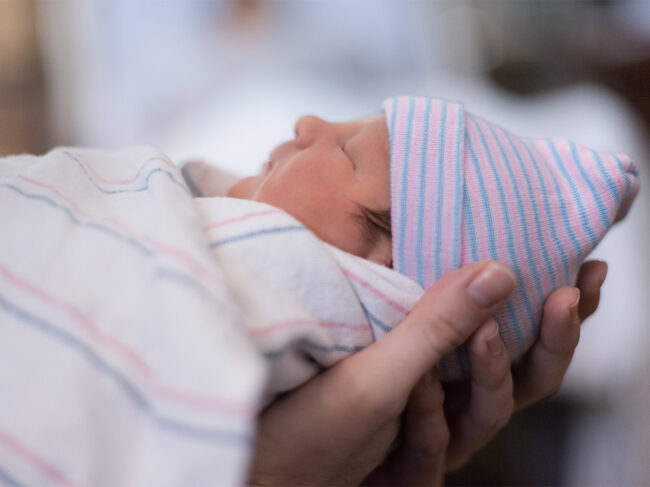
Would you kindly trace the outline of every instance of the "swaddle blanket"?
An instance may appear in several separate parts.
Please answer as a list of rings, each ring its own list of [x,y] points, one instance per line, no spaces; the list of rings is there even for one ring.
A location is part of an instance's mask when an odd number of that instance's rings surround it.
[[[234,485],[243,483],[252,443],[254,418],[261,404],[275,393],[295,387],[322,368],[371,343],[401,320],[423,291],[418,285],[393,271],[345,253],[322,242],[291,217],[265,204],[222,198],[192,200],[179,171],[163,154],[147,146],[111,152],[63,147],[40,157],[23,155],[0,159],[0,470],[0,480],[10,485]]]
[[[294,388],[321,370],[374,342],[401,322],[422,294],[424,290],[412,280],[388,268],[343,251],[320,240],[302,224],[280,209],[254,201],[217,197],[195,199],[204,222],[210,246],[238,296],[238,300],[246,311],[249,336],[268,360],[270,371],[266,392],[271,395]]]
[[[0,454],[0,483],[15,485],[88,485],[92,486],[169,485],[234,485],[243,483],[264,372],[263,362],[245,336],[242,314],[227,281],[207,243],[199,217],[181,175],[169,160],[152,148],[143,147],[114,152],[68,149],[58,149],[42,157],[24,155],[0,159]]]

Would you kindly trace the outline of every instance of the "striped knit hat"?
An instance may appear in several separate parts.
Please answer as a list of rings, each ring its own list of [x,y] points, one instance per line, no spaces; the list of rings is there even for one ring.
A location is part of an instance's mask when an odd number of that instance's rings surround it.
[[[602,238],[613,223],[623,218],[638,190],[637,170],[630,158],[624,155],[597,152],[570,141],[526,138],[515,136],[497,125],[465,112],[461,105],[437,99],[404,96],[384,100],[391,147],[391,194],[394,268],[427,288],[447,271],[478,260],[494,259],[510,266],[517,276],[517,288],[506,305],[496,316],[502,337],[513,359],[521,356],[536,340],[544,302],[552,291],[564,285],[574,285],[581,263]],[[465,349],[461,348],[444,358],[440,365],[441,377],[449,379],[469,376],[469,365]]]

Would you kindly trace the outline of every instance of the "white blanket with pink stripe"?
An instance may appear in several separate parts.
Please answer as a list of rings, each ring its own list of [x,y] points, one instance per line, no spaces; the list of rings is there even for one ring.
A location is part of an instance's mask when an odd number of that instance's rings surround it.
[[[323,368],[374,341],[401,320],[423,291],[414,282],[390,270],[350,255],[321,242],[289,215],[261,203],[223,198],[192,199],[179,171],[165,156],[149,146],[111,152],[63,147],[40,157],[23,155],[0,159],[0,467],[0,482],[12,485],[238,485],[245,482],[257,410],[274,393],[293,388]]]
[[[271,395],[294,388],[318,372],[377,340],[400,322],[423,293],[422,288],[413,281],[390,269],[345,252],[320,240],[302,224],[281,210],[259,202],[220,197],[196,198],[195,203],[202,217],[211,248],[246,313],[249,336],[267,359],[270,372],[265,392]]]

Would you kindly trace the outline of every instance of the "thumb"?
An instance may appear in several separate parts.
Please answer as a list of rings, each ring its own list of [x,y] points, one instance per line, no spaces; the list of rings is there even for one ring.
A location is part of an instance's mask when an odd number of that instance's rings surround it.
[[[515,285],[515,275],[508,267],[493,261],[486,261],[468,265],[448,273],[427,290],[407,317],[395,329],[372,345],[345,360],[350,369],[360,374],[354,382],[374,391],[375,397],[402,398],[405,402],[417,381],[446,354],[465,342],[472,333],[508,298]]]

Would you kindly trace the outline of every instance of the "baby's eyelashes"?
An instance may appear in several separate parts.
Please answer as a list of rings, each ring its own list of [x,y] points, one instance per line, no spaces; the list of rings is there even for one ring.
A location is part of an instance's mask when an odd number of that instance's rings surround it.
[[[359,227],[362,243],[363,251],[359,255],[372,261],[388,267],[392,267],[392,239],[390,209],[384,210],[374,210],[358,204],[359,213],[354,215]]]
[[[373,233],[377,233],[390,239],[392,239],[392,231],[391,212],[390,208],[386,209],[375,210],[366,207],[360,206],[363,215],[367,221],[370,228],[369,228]]]

